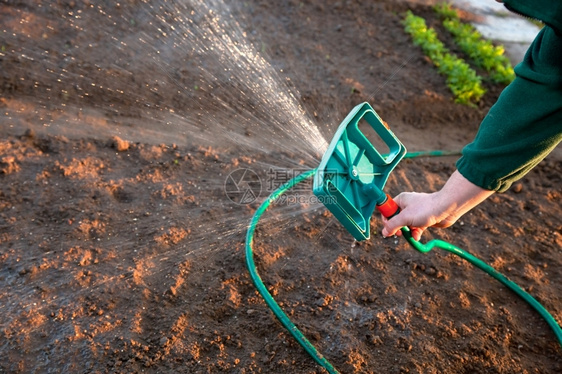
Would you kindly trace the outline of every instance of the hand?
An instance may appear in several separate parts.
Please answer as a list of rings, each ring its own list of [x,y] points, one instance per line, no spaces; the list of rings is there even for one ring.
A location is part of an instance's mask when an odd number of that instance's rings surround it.
[[[409,227],[415,240],[420,240],[422,233],[429,227],[445,228],[454,224],[460,217],[494,193],[475,185],[462,176],[459,172],[455,171],[441,190],[433,193],[418,193],[412,192],[399,194],[394,200],[401,208],[400,213],[389,220],[382,218],[384,227],[382,231],[383,236],[401,235],[400,228],[405,226]]]
[[[396,235],[401,236],[400,229],[405,226],[409,227],[414,239],[419,241],[423,232],[429,227],[436,227],[445,228],[454,224],[458,217],[451,216],[446,213],[446,207],[440,207],[441,202],[439,196],[439,192],[429,193],[404,192],[394,198],[395,202],[400,206],[401,210],[399,214],[389,220],[382,216],[382,220],[384,227],[381,234],[385,237]]]

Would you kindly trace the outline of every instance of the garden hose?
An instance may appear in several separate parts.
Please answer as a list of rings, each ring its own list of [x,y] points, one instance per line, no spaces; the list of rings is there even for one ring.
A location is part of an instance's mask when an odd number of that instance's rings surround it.
[[[427,253],[434,248],[439,248],[454,254],[464,259],[485,272],[513,291],[538,312],[551,328],[562,348],[562,330],[557,322],[551,314],[534,298],[515,283],[486,263],[478,258],[456,246],[447,242],[441,240],[435,239],[423,244],[413,238],[408,227],[403,227],[401,230],[405,238],[413,248],[423,253]]]
[[[338,372],[316,349],[302,333],[293,323],[280,307],[269,292],[257,272],[253,257],[252,243],[256,226],[261,216],[270,205],[273,202],[286,191],[302,181],[312,176],[317,169],[314,169],[300,174],[283,185],[271,194],[260,206],[255,213],[252,219],[246,235],[246,261],[249,272],[254,284],[264,299],[266,303],[281,323],[316,362],[327,370],[330,374]]]
[[[272,203],[284,193],[297,184],[313,176],[317,169],[313,169],[298,175],[274,191],[258,208],[251,221],[246,234],[246,262],[252,281],[268,306],[283,325],[314,360],[331,374],[339,373],[333,366],[309,341],[282,310],[267,289],[257,271],[254,260],[252,244],[256,227],[262,215]],[[467,252],[447,242],[440,240],[432,240],[424,245],[413,238],[408,227],[401,228],[404,237],[413,248],[423,253],[427,253],[434,248],[439,248],[454,254],[466,260],[496,279],[513,291],[535,309],[548,324],[554,333],[560,345],[562,346],[562,330],[552,315],[534,298],[515,283],[481,260]],[[433,155],[425,153],[422,155]],[[441,155],[436,152],[434,155]]]
[[[427,151],[409,152],[405,154],[404,158],[430,157],[451,156],[458,156],[462,154],[462,152],[460,151],[449,151],[436,150],[432,151]]]

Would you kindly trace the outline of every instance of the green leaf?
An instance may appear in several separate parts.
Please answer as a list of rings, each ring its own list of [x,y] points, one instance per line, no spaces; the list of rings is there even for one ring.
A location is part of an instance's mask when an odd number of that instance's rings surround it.
[[[455,96],[455,101],[463,104],[472,105],[479,100],[485,92],[484,88],[481,85],[481,78],[477,74],[465,61],[450,53],[444,45],[439,39],[434,29],[427,27],[424,19],[414,15],[411,11],[407,11],[403,22],[405,31],[411,35],[413,43],[421,48],[426,56],[428,56],[439,72],[446,76],[447,85]],[[465,34],[472,34],[472,30],[466,28],[461,24],[452,20],[450,24],[460,30],[462,29]]]

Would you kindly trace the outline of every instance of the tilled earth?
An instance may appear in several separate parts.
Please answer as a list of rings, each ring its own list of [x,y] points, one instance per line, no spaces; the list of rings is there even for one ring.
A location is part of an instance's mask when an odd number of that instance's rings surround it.
[[[104,47],[105,38],[124,40],[155,30],[137,16],[159,2],[130,1],[118,3],[100,1],[4,2],[0,5],[0,21],[3,26],[0,60],[0,284],[0,372],[75,373],[318,373],[323,372],[276,320],[252,285],[245,263],[244,242],[247,225],[260,200],[245,205],[235,204],[225,195],[224,180],[235,169],[250,168],[266,179],[267,166],[292,158],[298,165],[301,155],[274,149],[254,154],[221,141],[167,137],[145,123],[172,106],[182,116],[195,118],[202,105],[215,110],[213,102],[223,92],[198,92],[205,101],[180,100],[173,85],[152,86],[154,70],[146,69],[140,52]],[[561,373],[562,351],[548,325],[526,303],[489,276],[456,256],[435,250],[425,255],[412,250],[402,238],[381,238],[379,217],[372,217],[372,239],[358,244],[323,207],[296,202],[293,206],[272,206],[258,227],[254,245],[257,267],[266,285],[288,315],[325,357],[343,373]],[[240,21],[249,38],[290,81],[305,109],[314,114],[320,130],[328,140],[334,129],[324,124],[342,117],[357,103],[369,100],[410,150],[459,149],[475,135],[478,124],[503,88],[487,83],[488,94],[475,108],[455,104],[443,80],[404,33],[400,21],[404,10],[413,9],[441,31],[429,8],[408,1],[270,2],[251,0],[239,7]],[[562,165],[556,152],[507,192],[492,197],[447,230],[430,230],[423,240],[437,237],[460,246],[495,267],[535,297],[558,321],[562,321],[562,260],[561,185]],[[454,169],[454,157],[435,159],[425,157],[402,161],[390,178],[386,189],[393,195],[405,190],[430,191],[440,188]],[[177,79],[187,81],[201,68],[187,64]],[[236,86],[221,85],[227,91],[231,107],[236,107]],[[104,89],[125,81],[131,92],[115,92]],[[130,71],[115,67],[124,57],[131,59]],[[260,142],[259,131],[246,131],[243,136]],[[148,107],[139,97],[149,98],[157,107]],[[301,169],[315,166],[304,160]],[[84,82],[96,83],[86,91]]]

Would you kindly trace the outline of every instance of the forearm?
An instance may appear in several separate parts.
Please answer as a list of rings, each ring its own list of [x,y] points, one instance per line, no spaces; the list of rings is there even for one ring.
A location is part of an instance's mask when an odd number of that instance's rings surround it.
[[[557,146],[562,139],[562,66],[559,62],[562,58],[562,37],[555,34],[553,30],[545,26],[533,43],[526,55],[524,61],[515,68],[517,77],[501,94],[498,100],[483,120],[474,141],[463,148],[463,155],[456,163],[457,169],[469,180],[480,187],[498,192],[505,192],[513,182],[523,177]]]
[[[494,191],[484,189],[474,184],[467,179],[457,170],[450,177],[441,190],[435,193],[435,201],[437,205],[437,210],[441,224],[437,223],[437,227],[444,227],[449,226],[470,210],[482,202],[494,193]]]

